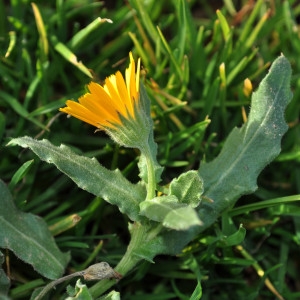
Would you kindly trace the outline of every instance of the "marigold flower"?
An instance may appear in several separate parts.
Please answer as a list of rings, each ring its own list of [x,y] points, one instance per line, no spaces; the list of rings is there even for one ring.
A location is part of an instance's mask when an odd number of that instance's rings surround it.
[[[130,61],[129,67],[125,71],[125,80],[120,71],[106,78],[103,86],[94,82],[90,82],[87,87],[89,92],[80,97],[77,102],[70,100],[66,100],[66,107],[59,109],[64,112],[96,127],[100,130],[104,130],[118,143],[130,147],[135,147],[140,148],[142,139],[146,141],[149,134],[149,125],[147,121],[147,116],[145,116],[144,106],[140,99],[140,60],[138,58],[137,69],[131,52],[129,53]]]

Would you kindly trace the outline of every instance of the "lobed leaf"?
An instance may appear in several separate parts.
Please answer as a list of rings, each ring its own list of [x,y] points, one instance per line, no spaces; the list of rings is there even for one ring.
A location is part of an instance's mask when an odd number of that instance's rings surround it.
[[[100,165],[98,161],[94,158],[88,158],[74,153],[69,147],[62,145],[59,147],[53,145],[47,140],[36,140],[29,137],[13,138],[9,143],[9,145],[16,144],[23,147],[28,147],[43,160],[49,163],[53,163],[57,168],[68,176],[81,188],[97,196],[101,197],[108,202],[118,206],[121,212],[127,214],[131,220],[139,220],[139,202],[144,200],[146,194],[144,188],[140,185],[135,185],[131,183],[123,176],[119,170],[112,171],[107,169]]]
[[[256,181],[258,176],[262,169],[278,155],[281,149],[280,145],[281,139],[288,127],[284,119],[284,111],[292,96],[290,88],[291,68],[287,59],[282,55],[274,61],[267,76],[262,81],[257,92],[253,94],[250,112],[247,123],[243,125],[240,129],[234,128],[227,139],[221,152],[217,158],[211,162],[202,164],[199,171],[204,183],[204,196],[213,200],[212,203],[203,201],[200,206],[198,211],[200,219],[204,222],[202,226],[194,226],[185,231],[178,231],[172,230],[163,232],[149,243],[145,243],[143,247],[150,253],[173,254],[177,253],[198,234],[203,231],[216,221],[222,212],[231,208],[239,197],[242,195],[254,192],[257,187]],[[244,230],[240,228],[238,233],[238,238],[243,238]]]
[[[202,205],[199,212],[201,219],[206,220],[207,225],[214,221],[219,214],[233,205],[238,198],[242,195],[254,192],[257,188],[256,180],[261,170],[275,158],[280,153],[281,147],[281,139],[288,127],[284,119],[284,111],[292,96],[290,89],[291,69],[290,65],[287,59],[282,55],[274,61],[267,76],[262,81],[257,92],[253,93],[251,105],[251,110],[247,122],[240,129],[234,128],[228,137],[219,156],[210,163],[203,163],[199,170],[204,182],[204,195],[214,201],[213,203],[206,203]]]

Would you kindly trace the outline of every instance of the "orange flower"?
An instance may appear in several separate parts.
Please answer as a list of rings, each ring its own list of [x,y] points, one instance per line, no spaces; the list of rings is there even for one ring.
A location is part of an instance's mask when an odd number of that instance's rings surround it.
[[[92,82],[87,85],[89,92],[79,98],[77,102],[70,100],[66,101],[66,107],[59,110],[73,116],[102,130],[116,129],[120,124],[122,127],[123,119],[135,119],[136,107],[138,106],[139,96],[140,59],[138,59],[137,68],[136,72],[135,63],[131,52],[129,53],[130,61],[129,67],[125,70],[125,79],[119,70],[115,74],[110,76],[105,79],[105,83],[102,87],[99,83]]]

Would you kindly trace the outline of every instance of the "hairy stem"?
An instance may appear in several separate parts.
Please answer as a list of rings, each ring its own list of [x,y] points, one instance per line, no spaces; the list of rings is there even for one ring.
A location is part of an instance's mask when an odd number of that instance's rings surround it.
[[[138,249],[144,242],[147,238],[147,232],[148,230],[146,226],[139,223],[133,223],[131,231],[131,240],[125,254],[119,263],[116,267],[115,270],[123,276],[124,276],[136,266],[142,259],[140,256],[136,255]],[[93,297],[97,297],[101,295],[111,287],[115,282],[111,280],[104,280],[99,282],[90,288],[90,292]]]
[[[146,200],[149,200],[154,198],[155,196],[156,182],[155,173],[154,163],[155,165],[148,143],[145,148],[143,150],[143,155],[145,156],[147,167],[148,182],[147,183],[147,195]]]

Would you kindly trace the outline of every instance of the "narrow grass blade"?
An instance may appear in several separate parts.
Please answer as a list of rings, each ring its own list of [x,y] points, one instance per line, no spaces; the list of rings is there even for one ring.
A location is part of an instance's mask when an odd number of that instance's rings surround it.
[[[40,36],[42,55],[43,61],[45,61],[47,59],[49,48],[46,30],[42,17],[38,8],[36,4],[32,2],[33,3],[31,3],[35,18],[37,27]]]
[[[68,47],[72,49],[73,50],[79,47],[84,41],[88,36],[91,33],[96,30],[104,23],[110,23],[114,22],[112,20],[98,17],[98,18],[81,30],[75,35],[72,38],[68,44]]]
[[[58,40],[55,36],[51,36],[50,38],[52,43],[54,46],[55,50],[59,53],[69,62],[75,66],[86,75],[91,78],[93,78],[93,76],[88,68],[80,61],[79,62],[76,56],[67,46],[60,42]]]

